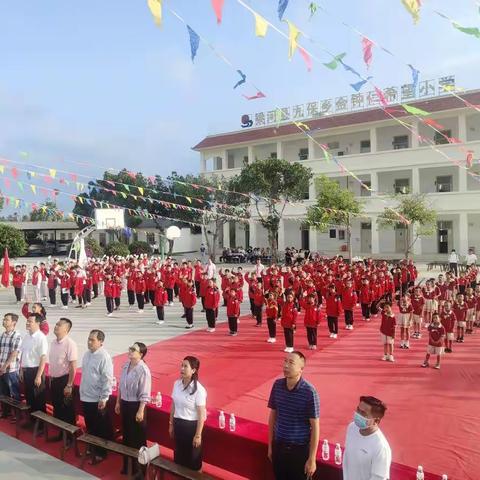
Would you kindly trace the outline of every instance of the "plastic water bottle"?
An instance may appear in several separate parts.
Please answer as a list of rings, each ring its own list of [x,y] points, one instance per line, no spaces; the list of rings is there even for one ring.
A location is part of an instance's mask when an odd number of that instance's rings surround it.
[[[220,411],[219,416],[219,428],[224,429],[225,427],[225,416],[223,411]]]
[[[418,466],[417,472],[416,475],[416,480],[424,480],[424,473],[423,468],[422,466]]]
[[[116,377],[113,377],[112,380],[112,390],[113,392],[117,391],[117,382]]]
[[[158,408],[162,407],[162,397],[161,392],[157,392],[155,399],[155,406]]]
[[[324,439],[322,447],[322,458],[324,461],[328,461],[330,457],[330,449],[329,444],[327,439]]]
[[[342,463],[342,451],[341,447],[339,443],[337,443],[335,447],[335,453],[334,460],[336,465],[341,465]]]
[[[236,428],[236,421],[235,417],[233,413],[230,414],[229,423],[229,428],[231,432],[234,432]]]

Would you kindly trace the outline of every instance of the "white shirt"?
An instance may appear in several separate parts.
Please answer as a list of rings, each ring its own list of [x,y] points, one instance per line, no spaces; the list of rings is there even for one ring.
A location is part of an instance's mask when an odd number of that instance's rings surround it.
[[[210,279],[215,278],[216,276],[216,267],[214,263],[208,263],[206,267],[207,278]]]
[[[21,364],[22,368],[38,367],[42,356],[48,354],[48,344],[46,336],[39,330],[32,334],[27,333],[22,340],[21,351]]]
[[[388,480],[390,477],[391,453],[390,447],[384,435],[379,429],[373,434],[366,436],[361,435],[358,427],[352,421],[347,429],[343,462],[343,480]]]
[[[172,394],[172,398],[175,407],[174,418],[177,418],[187,420],[198,420],[198,414],[197,407],[206,406],[206,401],[207,393],[204,387],[197,381],[197,391],[193,394],[191,394],[193,387],[193,382],[185,391],[181,378],[174,383]]]
[[[467,266],[473,265],[476,264],[477,260],[477,257],[475,253],[471,253],[471,254],[466,255],[466,262]]]
[[[457,263],[459,262],[459,258],[457,253],[456,252],[452,252],[449,256],[448,261],[450,263]]]
[[[265,268],[263,264],[259,263],[260,264],[256,264],[255,270],[256,276],[257,278],[261,277],[262,274]]]

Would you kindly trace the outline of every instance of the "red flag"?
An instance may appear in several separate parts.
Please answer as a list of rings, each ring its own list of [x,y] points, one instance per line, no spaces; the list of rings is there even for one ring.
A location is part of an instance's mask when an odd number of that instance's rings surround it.
[[[3,269],[2,273],[1,282],[4,287],[9,287],[10,281],[10,266],[8,252],[8,248],[5,248],[4,254],[3,265]]]
[[[374,45],[372,41],[366,37],[363,37],[362,40],[363,58],[365,63],[367,67],[367,70],[370,66],[372,61],[372,49]]]
[[[388,103],[382,90],[377,87],[374,87],[374,89],[382,106],[387,107],[388,107]]]
[[[212,0],[212,6],[215,12],[215,14],[217,18],[217,24],[220,24],[222,20],[222,12],[224,4],[224,0]]]
[[[310,56],[306,50],[302,47],[299,47],[299,51],[306,64],[308,72],[311,72],[312,68],[312,61]]]

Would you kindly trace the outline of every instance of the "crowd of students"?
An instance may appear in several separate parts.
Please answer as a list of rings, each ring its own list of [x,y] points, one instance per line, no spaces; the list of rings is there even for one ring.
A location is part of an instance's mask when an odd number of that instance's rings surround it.
[[[77,308],[88,308],[93,298],[104,296],[107,317],[121,307],[122,290],[126,289],[128,306],[142,314],[149,303],[156,312],[156,323],[160,325],[165,322],[165,307],[173,305],[174,300],[182,303],[187,329],[193,328],[195,306],[205,314],[208,333],[215,332],[220,304],[223,299],[231,337],[238,335],[241,310],[245,290],[248,294],[251,314],[257,327],[261,327],[265,318],[268,330],[267,343],[277,343],[277,326],[282,327],[286,352],[293,352],[299,325],[303,322],[309,349],[316,350],[319,327],[326,323],[330,338],[337,339],[339,334],[339,323],[343,318],[346,331],[354,330],[354,311],[359,305],[362,319],[367,322],[381,315],[380,329],[384,350],[383,360],[394,362],[393,353],[397,327],[400,331],[400,349],[410,349],[410,339],[421,339],[423,325],[428,326],[429,340],[428,353],[437,355],[437,369],[443,352],[451,353],[453,340],[462,343],[480,321],[480,288],[477,284],[478,269],[474,264],[457,277],[451,272],[417,283],[418,272],[413,260],[403,261],[392,267],[387,262],[370,259],[349,264],[340,256],[331,259],[314,256],[292,266],[273,264],[266,268],[258,259],[253,271],[244,273],[241,266],[230,269],[219,270],[217,279],[216,268],[210,259],[205,265],[200,260],[177,262],[170,258],[162,262],[159,258],[144,255],[125,258],[114,257],[99,259],[90,259],[84,268],[73,262],[62,264],[55,260],[50,264],[34,266],[30,276],[35,301],[34,308],[41,312],[42,305],[37,302],[48,295],[51,307],[56,307],[58,292],[64,309],[75,303]],[[17,266],[11,270],[17,302],[26,296],[28,277],[26,266]]]

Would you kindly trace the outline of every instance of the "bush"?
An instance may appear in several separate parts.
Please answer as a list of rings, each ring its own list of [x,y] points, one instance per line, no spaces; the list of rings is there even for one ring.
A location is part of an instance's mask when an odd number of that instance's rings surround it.
[[[129,250],[131,254],[150,254],[152,253],[152,249],[150,245],[146,242],[142,241],[135,241],[137,242],[132,242],[129,246]]]
[[[107,245],[105,249],[105,253],[109,256],[120,256],[125,257],[129,255],[129,249],[127,245],[123,243],[119,242],[112,242]]]
[[[85,246],[87,253],[87,255],[93,257],[98,258],[103,256],[104,254],[104,248],[99,244],[97,240],[92,237],[88,237],[85,242]]]
[[[3,224],[0,224],[0,256],[3,258],[5,248],[8,248],[9,257],[16,257],[23,256],[27,252],[28,246],[24,238],[24,234],[19,230],[11,226]]]

